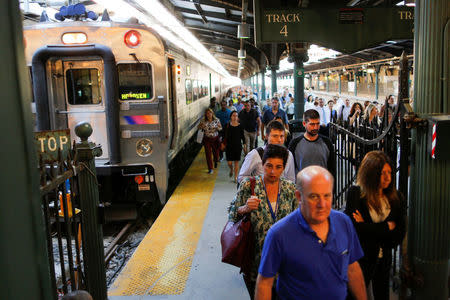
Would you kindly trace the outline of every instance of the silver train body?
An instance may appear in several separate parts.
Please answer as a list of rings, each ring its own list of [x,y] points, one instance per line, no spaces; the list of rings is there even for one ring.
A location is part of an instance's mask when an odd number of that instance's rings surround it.
[[[76,139],[74,132],[75,125],[83,121],[89,122],[93,127],[92,141],[102,145],[103,155],[95,160],[99,178],[106,178],[103,190],[115,191],[106,197],[114,197],[124,188],[129,195],[118,201],[134,201],[126,198],[135,198],[144,202],[160,201],[165,204],[169,173],[168,165],[196,133],[198,123],[213,96],[219,99],[226,89],[223,82],[223,76],[164,40],[150,28],[141,25],[110,22],[75,21],[56,23],[41,23],[24,28],[25,50],[33,87],[33,94],[36,116],[37,130],[50,130],[70,128],[72,140]],[[140,44],[128,46],[126,42],[136,42],[137,38]]]

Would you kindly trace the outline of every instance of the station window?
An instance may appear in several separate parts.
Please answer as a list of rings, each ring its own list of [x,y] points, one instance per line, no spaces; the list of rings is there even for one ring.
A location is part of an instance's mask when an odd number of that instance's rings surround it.
[[[94,68],[89,68],[85,69],[68,69],[66,73],[67,97],[69,104],[74,105],[90,105],[97,104],[101,103],[100,81],[99,70]]]
[[[186,101],[186,104],[188,104],[192,103],[193,99],[192,86],[192,81],[190,79],[186,79],[185,82]]]
[[[132,100],[149,100],[153,98],[153,89],[152,66],[148,63],[122,63],[118,64],[119,88],[119,99],[123,101]]]

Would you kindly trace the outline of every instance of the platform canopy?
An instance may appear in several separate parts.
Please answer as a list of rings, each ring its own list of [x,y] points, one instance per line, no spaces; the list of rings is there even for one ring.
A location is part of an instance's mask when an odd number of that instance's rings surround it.
[[[383,35],[380,28],[396,29],[384,24],[391,23],[394,17],[409,19],[412,15],[406,12],[400,16],[398,11],[412,11],[410,7],[400,6],[406,1],[394,0],[159,0],[163,5],[176,16],[183,25],[195,35],[198,39],[232,76],[238,76],[245,79],[265,69],[270,65],[277,65],[280,59],[288,55],[289,43],[301,41],[314,43],[345,52],[347,61],[353,57],[367,56],[361,53],[351,56],[354,52],[362,50],[361,46],[367,41],[367,48],[372,49],[370,58],[377,59],[377,54],[383,57],[390,53],[397,55],[405,41],[408,46],[412,43],[412,37],[404,37],[393,35],[385,40],[365,38],[370,30],[377,32],[377,37]],[[332,24],[351,27],[359,22],[364,29],[360,31],[359,35],[361,42],[353,44],[351,36],[345,38],[347,45],[341,46],[336,40],[327,44],[327,38],[331,35],[323,34]],[[105,7],[99,4],[100,1],[91,0],[85,1],[71,0],[72,4],[79,3],[85,4],[87,9],[101,15]],[[29,0],[27,4],[38,5],[43,9],[46,4],[48,9],[58,9],[64,1],[57,0],[35,1]],[[20,0],[26,22],[40,19],[35,12],[24,10],[25,0]],[[150,14],[139,0],[125,0],[126,4],[134,7],[144,14]],[[249,38],[238,38],[238,26],[243,23],[249,25]],[[315,31],[319,32],[315,39],[298,34],[293,37],[292,32],[304,32]],[[246,57],[243,63],[244,69],[239,69],[238,50],[245,50]],[[287,24],[288,36],[282,36],[283,26]],[[106,6],[113,18],[115,12]]]

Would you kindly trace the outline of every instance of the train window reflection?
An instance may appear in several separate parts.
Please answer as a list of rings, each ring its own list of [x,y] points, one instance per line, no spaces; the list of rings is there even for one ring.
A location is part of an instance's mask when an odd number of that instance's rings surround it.
[[[123,101],[130,100],[148,100],[153,98],[153,91],[152,66],[148,63],[122,63],[118,64],[119,86],[119,99]]]
[[[87,69],[71,69],[67,70],[66,75],[67,95],[68,103],[72,105],[86,105],[97,104],[101,103],[100,78],[98,69],[92,68]]]
[[[194,101],[198,99],[199,99],[199,82],[197,80],[193,80],[193,99]]]
[[[192,84],[190,79],[186,79],[185,83],[186,99],[186,104],[188,104],[192,103],[193,99],[192,90]]]

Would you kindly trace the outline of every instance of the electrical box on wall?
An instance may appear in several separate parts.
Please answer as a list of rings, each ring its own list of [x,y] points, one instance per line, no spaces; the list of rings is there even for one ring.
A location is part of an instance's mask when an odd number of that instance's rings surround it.
[[[428,151],[433,159],[442,160],[446,160],[450,159],[450,115],[431,115],[427,116],[428,122]]]

